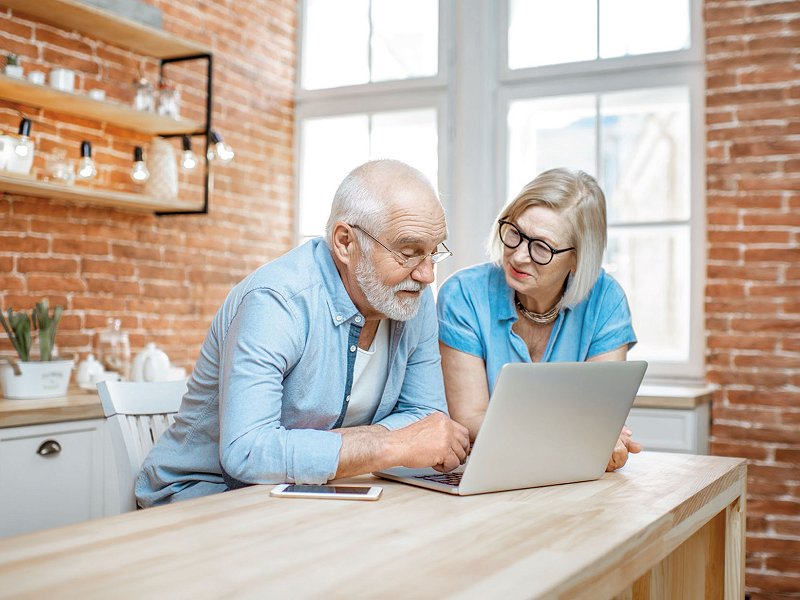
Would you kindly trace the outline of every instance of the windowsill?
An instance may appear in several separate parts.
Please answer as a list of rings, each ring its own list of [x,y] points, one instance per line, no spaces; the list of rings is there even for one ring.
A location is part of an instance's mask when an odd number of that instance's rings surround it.
[[[640,388],[633,406],[637,408],[659,408],[682,409],[693,409],[705,404],[711,404],[713,387],[705,385],[684,386],[674,385],[651,385],[643,384]]]

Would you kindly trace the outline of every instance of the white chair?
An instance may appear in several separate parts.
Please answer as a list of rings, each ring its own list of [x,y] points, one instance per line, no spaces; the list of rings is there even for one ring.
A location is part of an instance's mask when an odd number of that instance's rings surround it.
[[[137,509],[134,493],[134,482],[149,451],[173,421],[187,388],[186,381],[163,382],[124,382],[102,381],[97,386],[106,419],[108,433],[114,456],[106,460],[107,474],[105,515],[113,515]]]

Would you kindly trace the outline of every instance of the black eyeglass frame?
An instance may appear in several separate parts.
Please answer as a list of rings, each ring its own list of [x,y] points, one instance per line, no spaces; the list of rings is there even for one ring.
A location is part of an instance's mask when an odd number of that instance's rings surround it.
[[[378,239],[360,226],[356,224],[347,224],[352,228],[357,229],[363,233],[390,253],[401,266],[406,269],[415,269],[429,257],[434,265],[453,255],[453,254],[443,242],[440,245],[446,250],[443,252],[436,250],[432,253],[409,257],[404,257],[391,249]]]
[[[498,236],[502,244],[511,249],[515,249],[521,244],[523,240],[527,241],[528,248],[528,253],[532,261],[543,266],[550,264],[556,254],[572,251],[576,251],[576,247],[572,247],[561,249],[556,249],[544,240],[530,237],[520,231],[519,227],[514,223],[500,218],[498,221]],[[550,251],[550,258],[546,262],[542,262],[533,257],[532,246],[533,243],[541,244]],[[511,226],[517,233],[520,239],[518,243],[514,245],[508,243],[503,239],[502,232],[503,225]]]

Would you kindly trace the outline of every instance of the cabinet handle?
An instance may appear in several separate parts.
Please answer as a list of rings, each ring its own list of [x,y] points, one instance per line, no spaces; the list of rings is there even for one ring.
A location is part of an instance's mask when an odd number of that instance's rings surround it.
[[[53,440],[47,440],[41,444],[37,451],[40,456],[44,456],[53,455],[60,453],[61,449],[60,445],[57,441]]]

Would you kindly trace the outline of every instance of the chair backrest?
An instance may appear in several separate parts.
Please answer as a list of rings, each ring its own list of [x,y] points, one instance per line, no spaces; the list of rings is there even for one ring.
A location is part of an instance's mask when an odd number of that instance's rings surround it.
[[[112,473],[108,473],[105,516],[135,510],[134,482],[148,453],[159,438],[173,422],[187,388],[185,381],[153,382],[124,382],[102,381],[97,386],[106,419],[107,429],[113,453],[111,460],[107,465],[113,465]],[[116,486],[112,474],[116,474]]]

